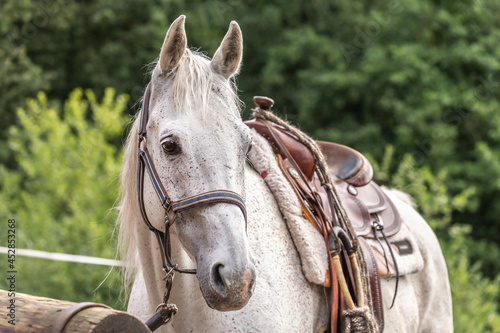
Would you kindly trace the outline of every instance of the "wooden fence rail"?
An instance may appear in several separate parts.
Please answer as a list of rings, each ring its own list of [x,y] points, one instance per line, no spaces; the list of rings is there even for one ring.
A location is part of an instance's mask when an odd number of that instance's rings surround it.
[[[57,331],[63,333],[84,333],[88,332],[97,333],[109,333],[113,332],[136,333],[149,333],[150,331],[145,324],[135,317],[125,312],[103,307],[93,307],[85,308],[72,315],[61,330],[57,330],[56,327],[61,317],[70,312],[70,308],[75,307],[78,303],[34,296],[15,292],[15,297],[10,296],[8,291],[0,290],[0,332],[7,333],[13,332],[20,333],[53,333]]]

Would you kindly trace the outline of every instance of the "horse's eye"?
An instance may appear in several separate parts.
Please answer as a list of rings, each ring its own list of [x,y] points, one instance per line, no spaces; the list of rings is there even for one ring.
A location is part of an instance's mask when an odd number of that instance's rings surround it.
[[[163,149],[165,153],[170,154],[178,153],[180,150],[180,149],[176,142],[174,138],[170,137],[168,137],[161,143],[162,149]]]

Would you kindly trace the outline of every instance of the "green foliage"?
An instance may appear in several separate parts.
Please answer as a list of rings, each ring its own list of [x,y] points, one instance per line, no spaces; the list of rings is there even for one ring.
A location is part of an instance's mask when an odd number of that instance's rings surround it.
[[[118,178],[121,161],[121,149],[117,149],[115,143],[120,138],[128,117],[124,115],[128,97],[124,95],[116,95],[113,89],[106,89],[102,102],[97,101],[92,90],[75,89],[62,107],[49,103],[45,94],[39,93],[36,99],[28,99],[26,108],[18,109],[19,127],[10,127],[8,143],[19,167],[14,171],[1,166],[0,216],[15,218],[17,222],[17,247],[111,258],[115,256],[115,244],[112,240],[112,232],[116,215],[112,208],[118,193]],[[107,267],[101,268],[63,263],[50,263],[18,257],[20,268],[20,291],[72,300],[99,299],[115,302],[99,293],[90,294],[106,276]],[[31,272],[46,272],[35,279],[27,279]],[[114,297],[120,288],[115,288]]]
[[[497,302],[500,297],[500,275],[493,281],[483,276],[480,270],[481,262],[472,263],[471,258],[478,245],[471,237],[471,227],[467,225],[451,225],[453,210],[463,210],[470,197],[474,195],[473,191],[465,190],[461,193],[454,196],[449,193],[445,168],[435,175],[428,166],[417,166],[412,156],[408,154],[404,156],[396,170],[391,172],[391,168],[394,150],[391,146],[387,146],[381,163],[372,162],[378,181],[402,190],[411,195],[417,205],[420,212],[429,223],[439,237],[440,241],[447,264],[452,293],[455,332],[498,332],[500,328],[500,316],[499,307]]]
[[[107,304],[116,309],[126,310],[126,300],[120,299],[121,283],[120,268],[114,268],[111,270],[108,266],[74,263],[59,262],[42,259],[36,259],[18,256],[16,260],[17,272],[16,291],[28,294],[72,301],[75,302],[95,302]],[[2,281],[0,288],[4,289],[7,285]]]
[[[41,67],[35,64],[27,54],[27,48],[25,44],[19,43],[15,43],[14,40],[23,33],[21,23],[25,23],[29,22],[32,13],[26,1],[10,1],[4,4],[2,1],[0,25],[0,94],[2,97],[0,100],[0,116],[5,127],[9,126],[15,122],[15,106],[21,104],[27,96],[32,95],[42,89],[48,89],[49,85],[50,73],[45,72]],[[5,142],[7,132],[3,130],[0,134],[0,161],[5,161],[10,158]],[[26,34],[34,32],[25,28],[24,33]]]
[[[24,245],[49,250],[65,250],[80,254],[99,253],[108,257],[112,252],[102,239],[108,240],[113,213],[107,213],[116,195],[115,169],[118,165],[122,117],[116,112],[99,119],[82,110],[125,106],[125,100],[98,103],[107,86],[130,96],[128,108],[139,99],[148,80],[144,66],[157,57],[168,26],[180,14],[187,14],[186,28],[190,47],[200,47],[210,55],[214,53],[231,20],[239,21],[244,35],[244,64],[239,81],[242,100],[251,105],[252,95],[266,95],[275,99],[278,112],[317,138],[346,144],[371,155],[372,160],[381,161],[376,174],[381,181],[409,192],[419,204],[421,211],[450,249],[467,236],[475,240],[465,253],[448,252],[451,277],[464,282],[453,290],[464,289],[463,299],[467,299],[465,283],[488,284],[479,274],[478,268],[466,269],[473,262],[481,262],[480,271],[494,280],[500,271],[500,233],[494,231],[500,228],[500,56],[500,4],[492,0],[436,1],[427,0],[355,1],[227,1],[143,0],[103,1],[60,0],[54,1],[6,0],[0,10],[0,115],[4,128],[14,125],[13,130],[0,133],[0,183],[0,214],[18,214],[21,221],[29,221],[30,228],[22,228]],[[98,96],[76,90],[62,109],[36,92],[44,90],[50,100],[63,101],[75,87],[91,88]],[[36,98],[20,113],[18,122],[14,111],[27,97]],[[462,225],[471,225],[470,233],[450,236],[446,230],[462,230]],[[46,221],[61,227],[52,233]],[[494,320],[489,317],[482,324],[493,327]],[[13,136],[8,146],[6,141],[8,132]],[[98,136],[86,135],[82,138],[84,130]],[[53,272],[64,269],[54,265]]]
[[[446,232],[452,221],[452,215],[453,211],[463,211],[466,205],[475,194],[475,188],[467,189],[458,194],[453,195],[449,194],[448,175],[447,169],[442,168],[436,174],[426,165],[419,167],[416,163],[413,156],[409,154],[404,155],[396,169],[392,168],[394,156],[394,146],[388,145],[381,163],[373,162],[375,176],[380,183],[387,184],[404,192],[410,194],[420,207],[420,211],[434,230],[438,232]]]
[[[469,251],[475,246],[474,242],[470,240],[470,226],[461,226],[455,225],[449,231],[451,240],[442,242],[442,248],[448,263],[450,281],[452,290],[455,332],[475,332],[479,333],[488,332],[500,332],[500,318],[499,309],[497,301],[500,295],[500,277],[497,277],[493,282],[483,277],[479,269],[479,263],[472,264],[469,259],[470,255]]]

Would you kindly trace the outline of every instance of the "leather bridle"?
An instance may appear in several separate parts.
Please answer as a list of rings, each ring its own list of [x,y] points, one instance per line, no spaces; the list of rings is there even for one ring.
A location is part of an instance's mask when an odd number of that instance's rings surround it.
[[[140,123],[138,137],[138,155],[139,159],[138,168],[138,197],[140,210],[143,220],[148,228],[154,233],[158,241],[161,251],[163,269],[166,274],[165,278],[167,287],[163,302],[156,308],[166,307],[173,281],[174,272],[192,274],[196,274],[197,270],[193,269],[180,268],[174,262],[171,255],[170,236],[170,228],[175,221],[178,214],[196,207],[209,204],[222,203],[233,204],[239,207],[244,216],[245,224],[247,223],[247,214],[245,204],[241,196],[234,192],[226,190],[220,190],[210,191],[200,194],[175,201],[171,200],[166,191],[159,177],[147,147],[147,126],[149,118],[149,105],[151,93],[151,82],[147,88],[145,93],[140,115]],[[144,174],[146,170],[157,195],[165,212],[165,219],[164,219],[165,231],[157,230],[151,223],[146,213],[143,197],[144,195]],[[168,322],[172,316],[171,314],[168,318],[163,318],[164,322]]]

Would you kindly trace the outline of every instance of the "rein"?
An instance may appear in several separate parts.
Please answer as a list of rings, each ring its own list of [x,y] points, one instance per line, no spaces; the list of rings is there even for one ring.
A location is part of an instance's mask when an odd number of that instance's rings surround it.
[[[147,126],[149,118],[149,105],[151,93],[151,82],[147,87],[140,115],[140,126],[138,136],[138,155],[139,159],[138,170],[138,198],[141,215],[146,225],[155,235],[160,247],[162,260],[163,270],[166,275],[164,279],[166,284],[166,289],[162,303],[157,306],[156,313],[145,324],[153,331],[172,320],[178,310],[176,306],[168,303],[169,298],[172,287],[175,272],[190,274],[196,274],[197,270],[193,269],[180,268],[174,262],[171,255],[170,236],[170,228],[175,221],[178,214],[199,206],[218,203],[224,203],[236,205],[242,212],[245,219],[245,224],[247,224],[247,214],[245,204],[241,196],[234,192],[226,190],[218,190],[210,191],[175,201],[171,200],[161,181],[147,147]],[[165,228],[164,231],[156,229],[151,223],[147,215],[144,203],[144,176],[146,170],[165,213],[164,224]]]

